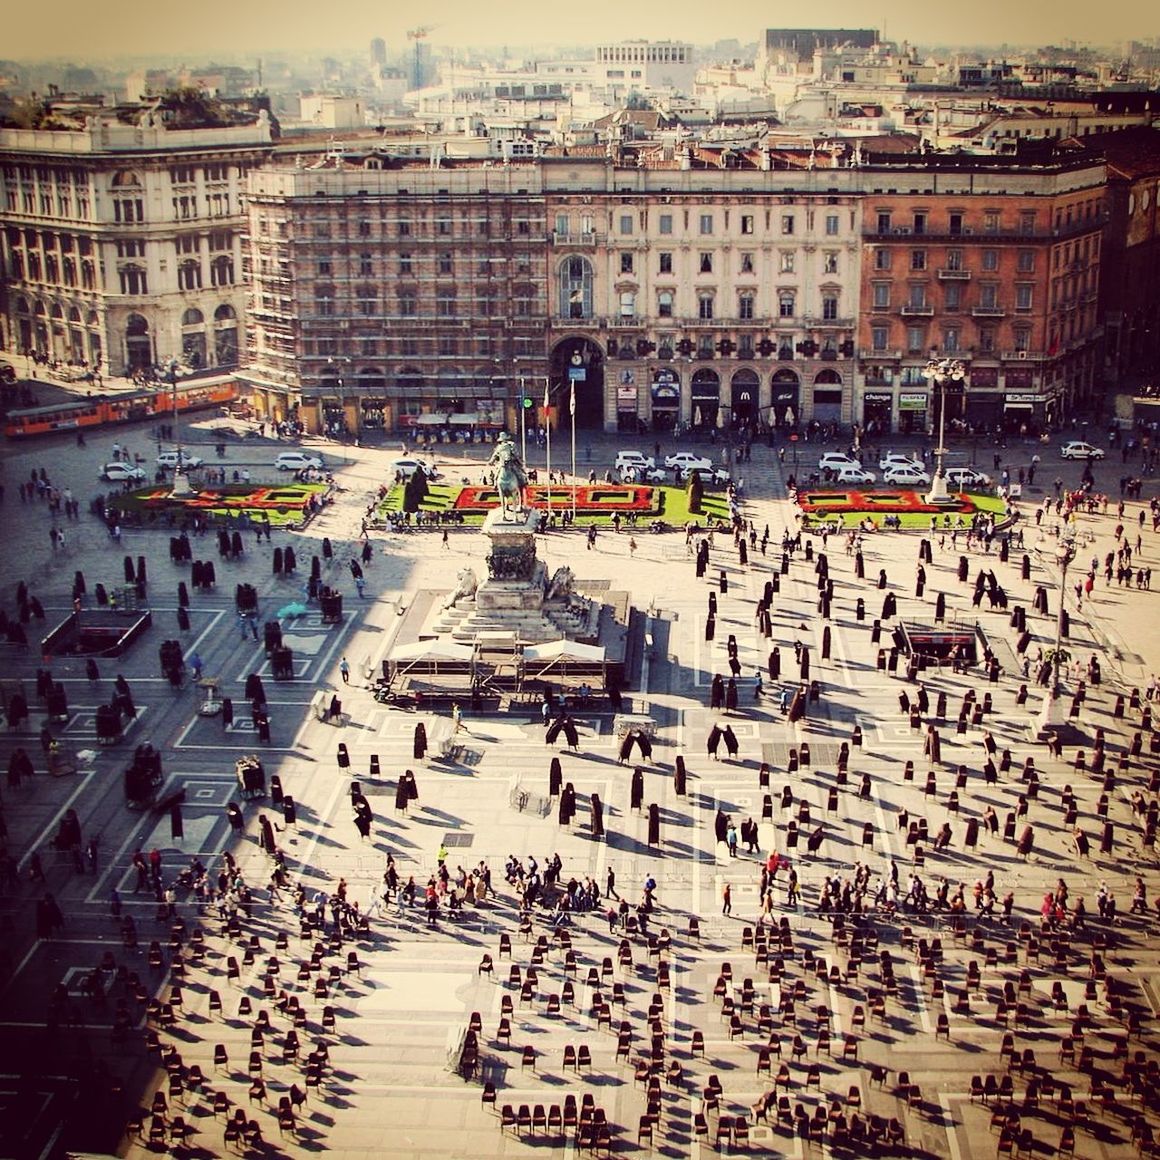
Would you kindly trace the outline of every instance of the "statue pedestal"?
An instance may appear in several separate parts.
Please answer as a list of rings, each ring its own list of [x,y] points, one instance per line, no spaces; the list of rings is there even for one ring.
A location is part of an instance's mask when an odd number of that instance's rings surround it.
[[[476,608],[482,611],[504,611],[539,612],[543,609],[547,569],[543,561],[535,560],[532,576],[526,579],[502,579],[490,578],[482,582],[476,592],[475,601]]]

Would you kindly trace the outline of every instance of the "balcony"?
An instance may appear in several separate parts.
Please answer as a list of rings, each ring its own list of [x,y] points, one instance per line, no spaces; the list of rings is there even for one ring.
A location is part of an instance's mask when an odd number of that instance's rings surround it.
[[[986,318],[1000,318],[1004,317],[1006,313],[1005,309],[997,305],[990,306],[976,306],[971,308],[971,313],[973,317]]]
[[[940,268],[936,271],[938,280],[955,281],[968,281],[971,277],[971,272],[967,270],[955,268]]]
[[[1000,352],[999,357],[1003,363],[1028,361],[1029,362],[1041,362],[1047,357],[1043,352],[1027,350],[1013,350]]]
[[[643,328],[646,324],[646,319],[642,317],[633,315],[634,316],[616,316],[608,320],[608,326],[611,328]]]
[[[596,316],[577,317],[569,316],[558,316],[551,320],[552,326],[558,328],[570,328],[599,329],[604,327],[605,320]]]
[[[801,320],[801,325],[808,329],[853,329],[856,324],[853,318],[828,318],[806,315]]]
[[[899,361],[902,357],[902,351],[899,349],[888,349],[860,348],[858,352],[859,359],[872,362],[875,361]]]
[[[927,304],[906,304],[901,307],[901,314],[906,317],[933,317],[934,311],[933,305]]]
[[[565,246],[595,248],[599,241],[597,233],[593,231],[570,232],[554,231],[551,234],[552,243],[557,246]]]

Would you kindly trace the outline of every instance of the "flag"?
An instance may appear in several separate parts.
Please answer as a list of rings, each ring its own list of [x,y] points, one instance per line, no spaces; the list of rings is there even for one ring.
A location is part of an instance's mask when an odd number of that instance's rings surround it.
[[[546,412],[550,408],[550,403],[549,384],[546,379],[543,403],[543,407]]]
[[[574,419],[576,408],[576,399],[575,384],[574,380],[571,384],[570,399],[570,414]]]

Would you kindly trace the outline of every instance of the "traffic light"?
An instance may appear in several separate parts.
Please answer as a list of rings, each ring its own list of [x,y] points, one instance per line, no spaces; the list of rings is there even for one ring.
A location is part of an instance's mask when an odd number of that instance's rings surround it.
[[[522,399],[522,406],[525,410],[532,408],[534,404],[533,399],[529,396],[524,396]]]

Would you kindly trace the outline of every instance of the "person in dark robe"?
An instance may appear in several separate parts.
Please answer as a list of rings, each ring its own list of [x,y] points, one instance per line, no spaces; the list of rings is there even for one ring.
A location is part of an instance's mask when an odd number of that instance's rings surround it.
[[[727,725],[723,732],[723,739],[730,759],[735,758],[739,751],[739,743],[731,725]]]
[[[557,797],[560,793],[562,785],[562,767],[558,757],[553,757],[550,764],[549,785],[550,793],[550,797]]]
[[[791,723],[795,723],[803,718],[806,712],[806,697],[801,687],[794,694],[787,713],[787,720]]]
[[[683,755],[678,754],[675,759],[674,772],[674,791],[677,796],[685,796],[687,787],[687,776],[685,763]]]
[[[706,618],[704,639],[708,642],[713,641],[715,636],[715,616],[711,615]]]
[[[821,654],[822,659],[830,659],[832,643],[832,633],[830,625],[826,625],[823,630]]]
[[[800,657],[800,678],[803,682],[809,680],[810,664],[810,655],[808,647],[802,647]]]
[[[561,793],[558,810],[558,824],[562,826],[570,825],[574,812],[574,790],[573,783],[568,782]]]
[[[724,702],[724,682],[721,674],[715,674],[711,683],[711,693],[710,706],[712,710],[719,710],[722,706]]]
[[[565,717],[562,728],[567,742],[570,748],[577,751],[579,747],[579,742],[578,731],[573,720],[569,717]],[[642,743],[642,752],[644,747]]]
[[[649,846],[656,846],[660,844],[660,824],[659,807],[656,803],[652,803],[648,808],[648,834],[647,841]]]
[[[591,823],[591,831],[594,839],[598,839],[604,837],[603,807],[601,800],[597,794],[593,793],[590,797]]]
[[[728,577],[726,572],[723,568],[719,574],[719,589],[722,594],[727,594],[729,585],[728,582]]]
[[[254,712],[254,723],[260,742],[268,744],[271,740],[270,723],[268,713],[267,714],[263,708]]]
[[[775,647],[770,653],[768,659],[768,670],[771,682],[779,680],[780,674],[780,647]]]
[[[372,812],[365,798],[360,798],[355,806],[354,823],[364,842],[370,835],[373,817]]]
[[[717,759],[718,755],[718,750],[722,737],[722,730],[715,724],[712,728],[707,739],[707,753],[712,759]]]
[[[549,745],[555,743],[560,734],[563,731],[564,719],[562,712],[549,726],[545,734],[545,743]]]
[[[294,572],[296,568],[296,557],[292,547],[286,546],[283,552],[283,567],[285,572],[289,574]]]
[[[644,784],[643,770],[638,766],[634,768],[631,780],[630,793],[630,808],[633,810],[640,810],[643,804]]]
[[[1032,825],[1025,825],[1020,834],[1017,844],[1017,851],[1020,856],[1024,858],[1028,857],[1032,851],[1034,846],[1034,831]]]
[[[396,786],[395,799],[395,809],[405,814],[408,812],[408,807],[410,799],[406,772],[399,779]]]
[[[631,755],[636,741],[636,737],[634,732],[630,730],[625,735],[620,745],[618,753],[618,764],[623,765],[627,763]]]
[[[259,847],[268,854],[273,855],[277,852],[274,828],[269,818],[265,815],[259,815]]]
[[[725,691],[725,708],[727,712],[731,712],[737,709],[738,701],[737,683],[735,678],[731,676]]]
[[[413,759],[417,761],[424,761],[428,746],[428,741],[424,722],[419,722],[415,725],[413,740]]]
[[[412,770],[409,769],[405,771],[405,775],[409,800],[413,802],[417,801],[419,796],[415,776]]]

